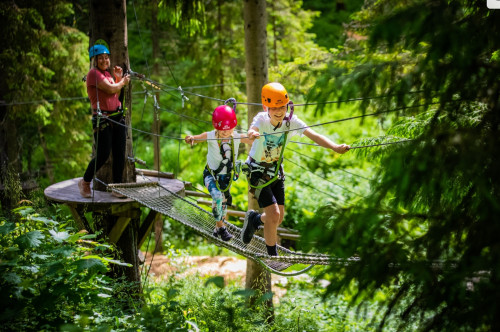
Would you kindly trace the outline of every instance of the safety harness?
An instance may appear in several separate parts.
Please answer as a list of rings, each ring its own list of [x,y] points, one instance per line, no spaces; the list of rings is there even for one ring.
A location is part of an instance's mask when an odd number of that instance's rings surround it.
[[[92,120],[94,132],[98,130],[100,131],[104,130],[107,126],[113,126],[113,122],[107,121],[107,118],[112,118],[119,115],[124,115],[124,106],[125,99],[124,88],[122,87],[118,99],[121,105],[115,110],[110,111],[106,110],[101,110],[100,107],[99,100],[97,100],[97,109],[93,109],[93,115]],[[126,75],[128,69],[125,69],[123,75]],[[104,121],[100,122],[102,117]],[[96,87],[97,90],[97,84]]]
[[[257,197],[260,195],[260,190],[279,179],[285,180],[284,170],[282,165],[284,152],[286,147],[288,132],[288,130],[283,135],[284,139],[279,159],[275,162],[271,163],[259,162],[250,157],[248,159],[242,167],[242,171],[247,175],[249,186],[251,187],[250,192]],[[287,106],[290,105],[290,114],[283,119],[288,129],[290,128],[290,121],[293,116],[294,108],[293,103],[291,100]],[[252,184],[252,173],[262,173],[256,178]],[[278,128],[279,124],[274,128]],[[274,167],[274,175],[272,170]]]
[[[235,164],[234,136],[231,136],[231,159],[225,158],[225,154],[224,147],[225,143],[218,141],[221,155],[223,159],[219,166],[216,170],[212,170],[207,163],[206,168],[214,178],[216,180],[215,183],[219,191],[224,192],[228,191],[230,188],[233,180],[236,181],[238,177],[235,171],[234,162]],[[219,185],[218,180],[219,173],[225,168],[226,166],[226,171],[230,176],[229,184],[226,188],[222,190]],[[226,163],[223,162],[226,160]]]

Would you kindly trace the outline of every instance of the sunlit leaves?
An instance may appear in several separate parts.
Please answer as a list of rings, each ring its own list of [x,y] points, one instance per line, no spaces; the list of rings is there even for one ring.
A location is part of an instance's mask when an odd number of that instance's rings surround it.
[[[101,260],[94,258],[83,258],[76,261],[77,270],[75,271],[80,272],[87,270],[90,272],[98,271],[104,274],[107,270],[106,266],[101,262]]]
[[[38,247],[41,243],[41,240],[45,237],[41,232],[37,230],[38,231],[32,231],[24,234],[17,238],[14,242],[15,243],[23,250],[25,249]]]

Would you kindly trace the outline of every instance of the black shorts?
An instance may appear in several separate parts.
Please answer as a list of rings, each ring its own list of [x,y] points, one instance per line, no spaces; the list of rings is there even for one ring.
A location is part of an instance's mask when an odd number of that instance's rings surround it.
[[[260,208],[264,208],[274,204],[285,205],[285,197],[284,180],[278,178],[277,180],[261,189],[260,189],[260,193],[257,194],[258,198],[258,203]],[[259,189],[256,189],[256,194],[257,192]]]

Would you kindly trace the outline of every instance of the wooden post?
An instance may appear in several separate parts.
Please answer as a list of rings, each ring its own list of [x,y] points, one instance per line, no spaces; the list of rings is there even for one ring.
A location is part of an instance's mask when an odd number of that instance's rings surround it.
[[[101,39],[108,43],[110,52],[111,66],[119,65],[127,70],[129,66],[127,25],[126,14],[126,4],[125,0],[109,0],[105,1],[97,0],[90,0],[90,30],[89,47],[93,45],[97,40]],[[127,132],[126,155],[123,182],[135,182],[135,163],[130,163],[127,157],[133,157],[132,132],[129,128]],[[105,165],[97,172],[96,177],[106,183],[112,183],[112,155],[110,154],[109,158]],[[125,118],[126,125],[130,127],[132,110],[131,107],[131,90],[132,81],[125,89],[125,96],[124,100]],[[105,191],[105,186],[96,180],[93,185],[96,190]]]
[[[157,81],[160,75],[159,64],[158,62],[160,57],[159,34],[157,14],[158,14],[158,0],[152,0],[151,7],[152,5],[152,19],[151,23],[152,35],[152,46],[153,68],[153,78]],[[162,239],[163,229],[163,218],[159,213],[156,218],[154,226],[155,240],[155,246],[154,251],[155,253],[159,252],[160,253],[164,251]],[[154,166],[155,170],[160,171],[161,167],[160,140],[159,136],[153,136],[154,150]],[[152,133],[159,135],[161,132],[161,120],[159,110],[155,108],[152,126]],[[155,93],[157,105],[159,106],[160,100],[160,92]]]
[[[247,100],[251,103],[261,103],[261,88],[268,82],[267,39],[267,33],[266,29],[267,23],[266,4],[266,0],[244,0],[245,54],[246,84]],[[258,264],[252,261],[247,259],[246,284],[246,288],[255,290],[259,293],[263,294],[271,292],[271,275]],[[252,105],[248,105],[248,124],[250,124],[256,114],[262,110],[262,106]],[[258,204],[249,192],[248,199],[248,208],[258,210]],[[270,322],[274,319],[272,299],[269,299],[266,304],[270,312]]]
[[[93,45],[97,40],[101,39],[108,43],[110,53],[111,66],[118,65],[125,69],[129,69],[128,44],[126,12],[126,0],[90,0],[90,30],[89,47]],[[132,292],[139,295],[141,291],[141,282],[139,271],[138,248],[138,237],[139,219],[135,217],[129,218],[113,215],[112,211],[109,209],[102,213],[94,213],[96,224],[96,231],[103,230],[105,235],[113,231],[112,235],[117,244],[121,260],[133,265],[129,268],[113,266],[113,272],[118,275],[123,275],[130,281],[134,283],[135,287]],[[128,157],[133,157],[132,134],[130,127],[131,121],[131,96],[131,83],[124,90],[124,100],[125,122],[128,127],[127,131],[125,164],[122,182],[135,182],[135,164],[129,162]],[[107,163],[97,172],[96,177],[106,183],[112,183],[112,154],[110,154]],[[93,186],[96,190],[105,191],[105,186],[98,181],[94,181]],[[116,235],[121,232],[121,236]]]

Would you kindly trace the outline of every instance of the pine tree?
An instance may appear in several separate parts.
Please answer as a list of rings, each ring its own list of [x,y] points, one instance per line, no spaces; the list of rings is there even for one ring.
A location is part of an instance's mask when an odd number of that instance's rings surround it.
[[[376,150],[370,155],[380,161],[380,172],[373,182],[373,192],[368,200],[346,209],[324,207],[317,221],[319,226],[309,235],[323,248],[340,257],[360,256],[361,261],[344,267],[332,266],[333,277],[329,292],[356,288],[353,302],[371,299],[376,294],[383,299],[384,316],[378,322],[380,328],[395,325],[402,329],[477,331],[500,330],[499,284],[500,250],[498,238],[500,231],[500,161],[498,149],[500,142],[500,57],[500,12],[487,9],[484,1],[432,1],[386,1],[368,2],[368,6],[357,15],[356,32],[369,37],[367,42],[348,42],[341,56],[343,60],[330,65],[328,73],[321,81],[321,85],[339,88],[336,96],[387,96],[363,102],[363,110],[372,112],[399,109],[398,116],[385,115],[385,119],[393,124],[389,134],[415,139],[411,142]],[[323,88],[317,98],[331,97],[335,91]],[[332,231],[324,232],[326,226]]]

